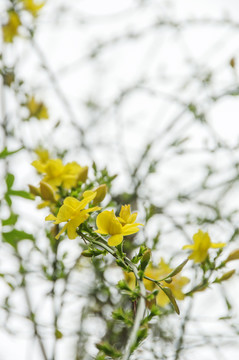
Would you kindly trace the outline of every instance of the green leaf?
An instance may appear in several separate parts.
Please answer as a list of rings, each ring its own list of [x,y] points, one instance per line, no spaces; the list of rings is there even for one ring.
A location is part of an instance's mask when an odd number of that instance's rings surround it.
[[[105,355],[115,358],[121,357],[122,354],[108,343],[107,342],[103,342],[103,343],[96,344],[96,346],[98,349],[98,350],[102,351]]]
[[[180,314],[180,311],[176,301],[174,297],[170,288],[164,287],[160,287],[162,291],[166,294],[170,301],[173,306],[173,307],[177,314]]]
[[[14,224],[17,222],[18,216],[17,214],[11,213],[11,214],[8,219],[2,220],[2,226],[12,225],[16,225]]]
[[[19,230],[13,229],[12,231],[8,232],[3,232],[2,234],[3,242],[5,242],[9,244],[15,248],[16,249],[19,241],[27,239],[34,241],[34,239],[33,235]]]
[[[0,159],[2,159],[6,158],[6,157],[16,153],[23,149],[23,147],[20,148],[16,150],[12,151],[8,151],[7,147],[6,146],[2,152],[0,152]]]
[[[34,200],[34,196],[33,198],[32,194],[28,193],[28,192],[20,190],[10,190],[9,193],[9,195],[16,196],[17,196],[28,199],[33,200]]]
[[[173,277],[179,273],[180,271],[181,273],[181,271],[188,261],[188,259],[187,259],[184,261],[178,266],[170,273],[167,275],[167,278]]]
[[[8,190],[10,190],[14,182],[15,177],[14,176],[13,174],[8,173],[6,177],[6,183]]]

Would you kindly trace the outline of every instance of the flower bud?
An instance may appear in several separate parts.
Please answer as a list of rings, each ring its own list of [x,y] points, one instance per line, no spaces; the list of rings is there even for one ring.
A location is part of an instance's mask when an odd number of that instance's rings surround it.
[[[95,205],[101,202],[105,197],[107,192],[107,188],[106,184],[103,184],[101,185],[97,188],[95,189],[96,195],[93,201],[93,205]]]
[[[43,181],[41,181],[40,184],[40,191],[42,199],[52,201],[50,202],[55,202],[56,200],[54,190],[49,184]]]
[[[82,167],[82,168],[78,175],[77,181],[80,181],[84,183],[86,181],[88,174],[88,167],[86,166],[84,167]]]
[[[239,249],[236,249],[230,253],[225,261],[225,263],[231,261],[239,259]]]

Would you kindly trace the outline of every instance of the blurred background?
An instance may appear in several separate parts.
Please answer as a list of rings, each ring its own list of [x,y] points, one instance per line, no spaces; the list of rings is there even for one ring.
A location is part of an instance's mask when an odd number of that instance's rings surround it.
[[[75,161],[90,167],[94,161],[100,169],[107,168],[110,175],[118,174],[112,185],[112,197],[120,203],[130,203],[134,209],[138,209],[140,221],[146,222],[145,227],[134,240],[135,247],[144,244],[153,249],[152,258],[157,264],[162,256],[175,266],[186,257],[181,246],[190,243],[192,236],[199,228],[209,232],[213,242],[227,242],[226,254],[238,247],[239,221],[238,193],[239,187],[239,82],[239,4],[237,0],[124,0],[120,1],[74,0],[47,0],[35,17],[23,10],[18,34],[10,44],[1,40],[1,116],[0,149],[23,149],[0,163],[1,183],[0,196],[4,196],[6,171],[15,175],[15,188],[27,190],[27,184],[37,185],[39,177],[30,163],[37,158],[34,150],[41,146],[55,156],[63,156],[66,162]],[[28,273],[28,291],[39,334],[43,340],[48,360],[94,359],[97,353],[96,343],[104,337],[109,338],[115,331],[109,327],[112,309],[122,299],[115,286],[123,276],[122,272],[113,266],[111,258],[92,264],[86,260],[77,261],[81,251],[77,242],[64,240],[59,250],[64,266],[70,274],[66,284],[59,280],[53,305],[58,311],[56,328],[52,307],[51,284],[41,273],[44,267],[52,266],[52,256],[49,252],[44,229],[44,218],[48,213],[47,209],[37,210],[35,202],[15,197],[13,204],[14,211],[19,214],[18,227],[36,236],[37,249],[27,240],[18,245]],[[180,303],[181,313],[179,317],[171,316],[153,322],[149,339],[131,359],[206,359],[237,360],[239,351],[238,338],[239,327],[238,316],[238,262],[233,262],[228,268],[235,269],[237,274],[220,287],[216,284],[206,291]],[[7,360],[44,359],[39,342],[32,339],[35,329],[26,317],[27,303],[18,281],[19,265],[11,247],[3,241],[0,253],[0,272],[9,275],[0,284],[0,325],[0,359]],[[45,120],[30,115],[27,102],[32,96],[46,107]],[[2,27],[8,20],[8,11],[17,1],[0,0],[0,19]],[[1,200],[1,217],[6,218],[7,208]],[[10,83],[6,85],[9,74],[14,75]],[[183,272],[190,277],[190,269]],[[64,285],[68,291],[65,298]]]

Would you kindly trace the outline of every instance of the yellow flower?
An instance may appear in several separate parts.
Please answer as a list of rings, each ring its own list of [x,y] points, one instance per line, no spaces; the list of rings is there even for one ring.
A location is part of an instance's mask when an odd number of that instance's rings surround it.
[[[183,300],[185,296],[181,289],[190,281],[187,277],[185,277],[178,274],[172,278],[172,283],[167,283],[164,281],[160,281],[163,287],[167,287],[170,288],[174,297],[179,300]],[[168,264],[161,258],[159,265],[157,267],[152,265],[152,263],[149,264],[145,271],[145,275],[155,280],[159,280],[166,277],[172,270]],[[170,301],[166,294],[161,290],[160,290],[156,298],[157,304],[162,307],[166,306]],[[135,285],[135,278],[133,273],[125,273],[125,278],[130,288],[134,289]],[[151,292],[155,289],[158,289],[158,286],[153,282],[149,280],[145,279],[143,281],[146,289]]]
[[[9,18],[7,24],[2,27],[3,34],[3,38],[4,42],[8,42],[9,43],[13,42],[14,37],[19,36],[18,29],[21,24],[21,23],[20,19],[18,15],[15,11],[12,10],[8,12]]]
[[[183,246],[183,249],[188,249],[192,250],[192,252],[188,258],[194,260],[195,263],[203,262],[206,258],[207,257],[209,248],[220,248],[225,246],[227,244],[223,243],[212,243],[210,237],[208,233],[201,230],[200,230],[195,234],[193,236],[194,245],[187,245]]]
[[[34,96],[32,96],[28,101],[26,104],[26,106],[29,111],[29,116],[30,118],[33,117],[37,118],[39,120],[45,119],[49,119],[48,109],[47,108],[44,104],[43,102],[37,102]]]
[[[29,11],[34,17],[37,17],[38,15],[39,10],[45,5],[45,2],[37,3],[36,4],[34,0],[20,0],[23,4],[25,10]]]
[[[65,165],[64,166],[61,159],[50,159],[46,161],[41,159],[32,162],[32,165],[36,168],[39,173],[46,174],[42,180],[50,185],[55,189],[59,186],[64,186],[62,187],[66,189],[70,189],[77,185],[78,181],[82,181],[82,182],[86,181],[87,176],[88,172],[88,167],[82,167],[78,164],[76,162],[72,162]]]
[[[41,161],[43,163],[48,163],[46,162],[50,159],[48,150],[47,150],[43,148],[39,147],[40,148],[35,149],[35,152],[38,156],[39,157],[39,161]]]
[[[111,246],[116,246],[120,244],[123,240],[123,236],[130,235],[135,233],[139,231],[139,229],[136,224],[127,224],[123,226],[122,225],[119,220],[115,215],[113,210],[111,211],[104,211],[97,216],[96,223],[98,228],[95,232],[105,235],[110,235],[110,238],[108,240],[108,244]]]
[[[131,213],[130,205],[122,205],[121,208],[120,213],[118,219],[122,225],[123,226],[127,225],[128,224],[133,224],[135,226],[141,225],[143,224],[137,223],[135,223],[135,221],[137,217],[137,212],[136,212],[132,214]]]
[[[86,205],[92,201],[96,195],[96,193],[91,191],[83,192],[83,199],[80,201],[72,197],[68,197],[64,200],[63,204],[60,208],[57,217],[51,214],[46,217],[45,220],[48,221],[54,220],[54,224],[59,224],[63,222],[67,222],[63,227],[59,233],[57,234],[56,239],[59,239],[60,236],[66,229],[69,239],[74,239],[78,236],[76,230],[78,226],[88,219],[90,212],[96,211],[102,209],[99,207],[94,207],[85,209]]]

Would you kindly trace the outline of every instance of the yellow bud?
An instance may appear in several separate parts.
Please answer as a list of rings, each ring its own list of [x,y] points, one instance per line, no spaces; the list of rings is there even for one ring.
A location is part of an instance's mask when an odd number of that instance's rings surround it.
[[[215,280],[215,282],[219,283],[223,281],[228,280],[230,277],[231,279],[232,274],[233,276],[235,272],[235,269],[234,269],[232,270],[231,270],[222,275],[222,277],[219,277],[221,278]]]
[[[236,249],[230,253],[225,261],[226,262],[227,262],[239,259],[239,249]]]
[[[30,193],[36,196],[41,196],[40,191],[40,189],[32,185],[28,185]]]
[[[50,202],[55,202],[56,200],[54,190],[48,183],[41,181],[40,184],[40,191],[42,199],[52,201]]]
[[[86,180],[88,175],[88,168],[86,165],[84,168],[83,166],[79,174],[78,173],[78,177],[77,180],[83,182],[83,184]]]
[[[96,190],[95,188],[96,195],[93,202],[93,205],[95,205],[101,202],[105,197],[107,192],[107,188],[106,184],[104,184],[100,185]]]

